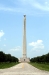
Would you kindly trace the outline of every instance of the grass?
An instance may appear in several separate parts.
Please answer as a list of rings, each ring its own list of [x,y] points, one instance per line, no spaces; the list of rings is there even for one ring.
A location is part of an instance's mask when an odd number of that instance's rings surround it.
[[[0,69],[10,68],[11,67],[18,64],[18,62],[14,63],[15,62],[9,63],[4,63],[6,62],[2,63],[0,61]]]
[[[41,70],[49,71],[49,63],[30,63],[31,65]]]

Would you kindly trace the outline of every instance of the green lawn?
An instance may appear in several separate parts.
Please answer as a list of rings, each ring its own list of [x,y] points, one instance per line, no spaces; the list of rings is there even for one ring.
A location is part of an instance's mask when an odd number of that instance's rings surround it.
[[[8,68],[18,64],[18,61],[17,63],[11,62],[13,63],[7,63],[3,62],[5,63],[0,63],[0,69]]]
[[[32,65],[37,68],[41,70],[49,71],[49,63],[29,63]]]

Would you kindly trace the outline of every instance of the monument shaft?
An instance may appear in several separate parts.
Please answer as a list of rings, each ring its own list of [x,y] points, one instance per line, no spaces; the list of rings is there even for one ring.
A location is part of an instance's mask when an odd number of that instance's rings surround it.
[[[24,15],[24,19],[23,30],[23,50],[22,48],[23,52],[23,56],[24,57],[20,58],[19,62],[30,62],[30,58],[27,58],[27,54],[26,45],[26,15]]]
[[[26,58],[26,15],[24,15],[24,22],[23,33],[23,57]]]

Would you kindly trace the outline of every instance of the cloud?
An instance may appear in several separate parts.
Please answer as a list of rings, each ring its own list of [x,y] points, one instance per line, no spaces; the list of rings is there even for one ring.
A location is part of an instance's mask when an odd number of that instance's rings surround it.
[[[14,7],[16,8],[12,7],[14,8],[8,7],[0,7],[0,11],[10,12],[17,13],[23,13],[23,14],[27,12],[27,11],[28,10],[20,7]],[[29,13],[27,13],[27,14],[28,14]]]
[[[35,42],[28,43],[30,44],[28,45],[33,47],[32,50],[34,51],[37,50],[35,51],[39,50],[37,51],[42,50],[44,49],[44,45],[42,40],[38,40]]]
[[[19,51],[20,50],[20,46],[18,46],[12,49],[10,49],[10,51],[15,52],[15,51]]]
[[[20,0],[21,4],[25,6],[26,3],[26,6],[30,7],[31,10],[32,8],[32,11],[36,10],[36,9],[44,11],[49,11],[49,2],[47,1],[40,0],[42,1],[40,2],[37,0]],[[26,8],[27,8],[28,7],[26,7]]]
[[[4,38],[4,41],[6,41],[6,38]]]
[[[10,5],[12,6],[8,5],[8,8],[6,3],[6,5],[1,5],[0,7],[0,11],[6,11],[20,13],[32,15],[39,14],[47,14],[49,11],[49,2],[44,0],[41,0],[41,2],[38,0],[10,0],[13,5],[14,6]]]
[[[0,40],[1,42],[1,38]]]
[[[43,11],[49,11],[49,6],[47,5],[43,5],[37,2],[35,4],[34,2],[34,7]],[[47,3],[47,2],[46,1],[46,3]]]
[[[4,33],[2,29],[0,32],[0,38],[4,36],[5,33]]]
[[[3,50],[3,48],[0,49]]]
[[[0,10],[3,11],[8,11],[15,12],[19,12],[20,9],[19,8],[15,8],[5,7],[0,7]]]
[[[46,0],[45,4],[47,5],[48,3]]]
[[[2,45],[5,47],[6,47],[6,44]]]

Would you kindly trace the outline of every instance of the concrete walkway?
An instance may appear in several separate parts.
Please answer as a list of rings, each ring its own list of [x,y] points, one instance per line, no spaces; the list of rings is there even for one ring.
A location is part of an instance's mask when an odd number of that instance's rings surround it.
[[[38,69],[27,63],[21,63],[13,67],[6,69],[0,69],[0,75],[49,75],[49,72],[45,71],[42,71]]]

